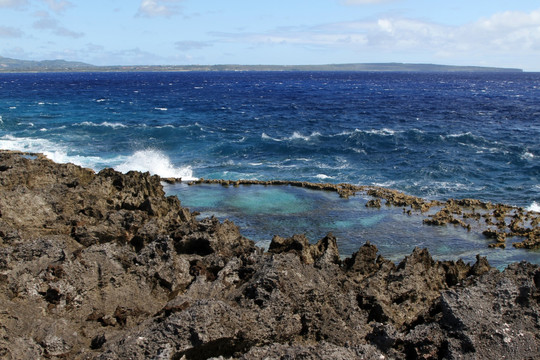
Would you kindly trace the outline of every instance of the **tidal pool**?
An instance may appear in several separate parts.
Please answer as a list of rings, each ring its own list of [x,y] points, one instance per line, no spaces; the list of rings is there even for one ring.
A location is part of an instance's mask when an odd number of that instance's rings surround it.
[[[214,216],[221,220],[229,219],[239,226],[243,235],[255,241],[259,246],[267,247],[274,235],[288,237],[297,234],[305,234],[313,244],[330,232],[336,236],[341,256],[349,256],[367,241],[376,245],[383,256],[394,261],[399,261],[411,253],[414,247],[427,248],[436,260],[456,260],[460,258],[467,262],[475,262],[477,254],[487,257],[491,265],[501,269],[510,263],[525,260],[540,265],[540,251],[513,248],[509,239],[507,249],[498,249],[488,248],[488,244],[492,241],[474,229],[470,231],[454,225],[434,226],[423,224],[424,215],[418,214],[406,215],[402,208],[383,206],[379,209],[365,207],[366,202],[371,198],[367,196],[359,196],[343,199],[333,192],[311,190],[306,188],[287,186],[242,185],[238,187],[209,184],[188,185],[184,183],[163,185],[167,195],[176,195],[181,201],[182,205],[200,213],[199,218]]]

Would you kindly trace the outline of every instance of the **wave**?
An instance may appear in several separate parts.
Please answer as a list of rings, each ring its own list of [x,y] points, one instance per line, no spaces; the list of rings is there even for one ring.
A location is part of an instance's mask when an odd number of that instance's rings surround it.
[[[321,180],[331,179],[335,179],[335,177],[333,176],[329,176],[325,174],[318,174],[314,177]]]
[[[533,202],[530,206],[525,209],[528,211],[532,211],[540,213],[540,206],[537,202]]]
[[[283,140],[275,138],[269,136],[265,133],[263,132],[261,136],[262,139],[265,140],[270,140],[279,142],[283,141]]]
[[[99,123],[95,123],[88,121],[84,121],[86,122],[72,124],[75,126],[82,126],[101,127],[108,127],[116,129],[117,128],[126,128],[127,126],[123,124],[119,123],[115,123],[107,122],[107,121],[97,124]]]
[[[525,160],[531,160],[535,158],[535,155],[532,153],[528,151],[525,151],[520,157]]]
[[[403,131],[396,131],[391,129],[385,128],[381,129],[377,129],[367,130],[361,131],[368,134],[371,134],[385,136],[392,136],[396,134],[396,133],[400,133]]]
[[[137,151],[125,159],[121,164],[114,166],[115,170],[125,173],[134,170],[134,171],[149,172],[153,175],[158,175],[162,177],[166,177],[181,178],[186,181],[198,179],[194,177],[191,167],[175,167],[171,162],[168,156],[158,150],[150,149]]]
[[[72,163],[79,166],[88,167],[97,170],[96,165],[103,161],[100,157],[75,155],[70,155],[67,146],[64,146],[46,139],[34,138],[28,138],[24,137],[18,138],[11,135],[6,135],[0,138],[0,149],[37,153],[41,153],[51,160],[58,163]]]
[[[299,139],[307,141],[309,141],[322,135],[321,134],[320,132],[312,132],[310,135],[306,136],[305,136],[298,132],[293,132],[292,136],[288,138],[290,139],[288,140],[295,140]]]
[[[41,153],[51,160],[58,163],[71,163],[98,171],[106,167],[112,167],[121,172],[127,172],[132,170],[146,172],[163,177],[168,177],[181,178],[187,181],[196,180],[190,167],[175,167],[167,156],[161,152],[153,149],[137,151],[133,154],[128,156],[124,156],[120,155],[107,159],[97,156],[87,156],[69,153],[67,145],[63,145],[46,139],[22,137],[18,138],[11,135],[5,135],[0,138],[0,149],[37,153]]]
[[[472,132],[468,131],[469,132],[456,133],[443,135],[439,135],[439,136],[442,140],[457,139],[463,139],[463,138],[467,139],[480,140],[485,141],[485,139],[481,136],[474,135]]]
[[[266,140],[270,140],[278,142],[299,140],[310,141],[318,137],[322,136],[320,132],[313,132],[309,135],[304,135],[296,131],[291,135],[291,136],[283,138],[275,138],[270,136],[263,132],[261,136],[262,139]]]

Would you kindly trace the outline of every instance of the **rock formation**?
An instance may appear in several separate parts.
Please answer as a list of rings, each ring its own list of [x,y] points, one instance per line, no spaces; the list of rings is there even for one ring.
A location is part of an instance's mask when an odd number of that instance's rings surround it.
[[[487,359],[494,358],[531,359],[540,357],[540,268],[527,263],[513,264],[500,273],[479,256],[475,264],[433,261],[427,250],[416,249],[398,265],[378,255],[376,246],[368,242],[350,257],[341,261],[335,239],[331,234],[312,245],[302,234],[287,238],[275,237],[266,253],[241,235],[235,224],[209,219],[199,220],[174,197],[165,197],[158,177],[134,172],[123,175],[108,168],[98,173],[69,164],[56,164],[41,155],[0,151],[0,359],[238,359],[291,358],[314,359],[458,359]]]

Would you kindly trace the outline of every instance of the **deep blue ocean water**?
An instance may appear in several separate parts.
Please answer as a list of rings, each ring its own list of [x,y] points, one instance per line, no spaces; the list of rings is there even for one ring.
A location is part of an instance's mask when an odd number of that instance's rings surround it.
[[[92,73],[0,74],[0,148],[41,152],[58,162],[71,162],[98,170],[111,166],[121,171],[136,170],[150,171],[165,177],[245,179],[279,179],[386,186],[429,199],[472,198],[540,210],[540,73],[356,73],[308,72],[181,72],[177,73]],[[262,242],[268,241],[271,233],[288,235],[287,229],[305,232],[315,240],[329,230],[337,234],[348,254],[375,233],[361,233],[387,222],[397,214],[361,212],[362,204],[337,200],[339,216],[324,211],[335,199],[318,199],[322,195],[285,188],[261,194],[255,189],[232,194],[233,190],[178,186],[166,188],[193,209],[235,219],[250,237]],[[452,234],[442,251],[430,246],[429,238],[444,236],[438,233],[420,236],[426,229],[422,227],[411,233],[397,230],[379,245],[388,256],[410,252],[409,246],[398,251],[398,243],[424,246],[441,255],[473,253],[477,247],[484,253],[486,240]],[[280,214],[285,216],[267,228],[254,220]],[[507,256],[537,260],[539,253],[507,251]],[[464,244],[467,237],[470,244],[459,250],[456,244]],[[256,210],[261,203],[271,207]],[[408,220],[399,220],[409,228]]]

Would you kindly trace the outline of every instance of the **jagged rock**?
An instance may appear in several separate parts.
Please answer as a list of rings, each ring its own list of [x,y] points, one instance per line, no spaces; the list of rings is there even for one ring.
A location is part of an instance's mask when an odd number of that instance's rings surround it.
[[[310,244],[308,239],[303,235],[294,235],[289,238],[283,238],[276,235],[272,240],[269,246],[269,252],[276,254],[287,252],[295,252],[305,264],[312,264],[316,262],[319,264],[325,263],[330,264],[330,263],[337,264],[340,262],[336,239],[330,232],[326,237],[320,240],[314,245]]]
[[[539,322],[540,268],[527,263],[513,264],[501,273],[480,256],[472,266],[461,261],[434,261],[427,250],[417,249],[397,265],[377,254],[376,246],[368,242],[349,258],[340,261],[336,238],[330,234],[313,245],[302,234],[287,238],[275,237],[267,254],[241,235],[236,225],[211,218],[199,220],[175,198],[165,197],[158,177],[132,172],[124,175],[108,168],[98,173],[69,164],[55,164],[42,156],[0,151],[0,357],[8,359],[149,359],[239,359],[284,358],[327,359],[435,358],[444,359],[467,358],[538,358],[540,354]],[[380,195],[395,203],[405,202],[415,210],[431,205],[381,189]],[[323,184],[319,188],[352,194],[361,187]],[[311,187],[310,183],[273,181],[269,183]],[[495,206],[500,217],[507,217],[510,210]],[[470,199],[461,205],[483,207]],[[520,230],[526,222],[515,221],[514,230]],[[459,210],[447,205],[447,211],[453,215]]]

